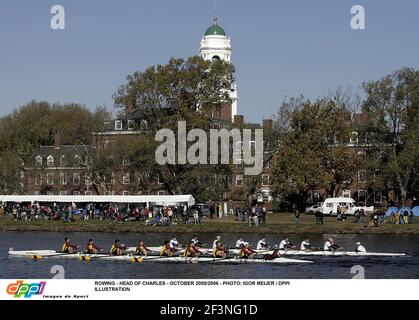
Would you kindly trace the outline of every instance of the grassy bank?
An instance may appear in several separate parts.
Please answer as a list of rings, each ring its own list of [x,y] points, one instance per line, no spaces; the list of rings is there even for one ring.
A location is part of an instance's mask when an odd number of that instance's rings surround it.
[[[165,232],[170,233],[260,233],[287,234],[312,234],[316,233],[327,234],[419,234],[419,221],[415,221],[414,225],[400,225],[384,224],[376,228],[372,228],[362,225],[354,223],[353,218],[346,222],[339,222],[334,218],[325,218],[325,225],[316,225],[314,216],[302,216],[299,225],[295,224],[294,216],[290,214],[270,214],[266,225],[259,227],[250,227],[245,223],[241,222],[237,222],[231,217],[223,219],[205,219],[201,225],[181,225],[166,227],[146,227],[143,222],[129,222],[121,224],[117,224],[109,221],[78,221],[70,223],[59,221],[15,221],[9,217],[0,217],[0,231],[34,231],[67,232],[108,232],[113,233],[120,232],[153,233]]]

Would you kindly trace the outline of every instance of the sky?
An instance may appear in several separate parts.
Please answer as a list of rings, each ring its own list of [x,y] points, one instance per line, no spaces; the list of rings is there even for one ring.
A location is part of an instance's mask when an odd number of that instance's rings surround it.
[[[188,57],[199,53],[200,42],[214,15],[214,0],[54,0],[0,0],[0,115],[5,115],[33,99],[64,103],[69,102],[81,103],[93,109],[97,106],[106,106],[109,111],[114,109],[112,95],[125,81],[127,75],[153,65],[166,63],[171,57]],[[364,81],[376,80],[402,67],[419,68],[419,1],[411,0],[218,0],[217,9],[220,24],[231,38],[233,50],[232,62],[236,66],[239,97],[238,111],[250,122],[258,122],[275,114],[284,98],[302,94],[311,99],[323,96],[339,87],[359,89]],[[66,14],[66,30],[51,30],[51,7],[57,4],[64,6]],[[354,31],[350,26],[352,5],[363,5],[366,13],[366,29]]]

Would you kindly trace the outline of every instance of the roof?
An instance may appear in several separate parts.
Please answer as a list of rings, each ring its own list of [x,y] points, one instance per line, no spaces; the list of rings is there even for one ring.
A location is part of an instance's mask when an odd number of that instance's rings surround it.
[[[209,28],[207,30],[205,34],[205,36],[226,36],[226,33],[224,29],[218,25],[217,18],[214,18],[214,24]]]
[[[36,195],[17,196],[15,195],[0,195],[0,202],[5,202],[26,203],[30,202],[51,203],[63,203],[61,202],[70,203],[141,203],[151,203],[164,205],[168,205],[176,203],[186,203],[189,205],[195,204],[195,198],[191,195],[167,195],[161,196],[155,195],[133,196],[110,196],[106,195],[92,196],[58,196]]]

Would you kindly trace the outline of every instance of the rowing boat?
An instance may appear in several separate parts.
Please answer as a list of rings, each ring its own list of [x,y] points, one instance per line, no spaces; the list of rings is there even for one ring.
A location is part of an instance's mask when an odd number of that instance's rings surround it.
[[[264,264],[262,263],[271,264],[301,264],[312,263],[312,261],[283,258],[279,258],[268,261],[261,259],[246,259],[228,258],[198,257],[172,257],[150,256],[144,257],[133,255],[112,256],[104,254],[85,254],[81,253],[67,254],[60,253],[52,250],[46,250],[16,251],[10,250],[9,255],[17,257],[23,257],[39,259],[42,258],[68,258],[82,260],[89,260],[87,261],[96,260],[120,261],[131,262],[151,262],[174,263],[214,263],[237,264]]]

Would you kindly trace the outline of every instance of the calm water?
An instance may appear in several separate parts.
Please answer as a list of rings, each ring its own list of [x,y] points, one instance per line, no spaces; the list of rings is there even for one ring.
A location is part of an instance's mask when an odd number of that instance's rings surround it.
[[[362,265],[366,271],[366,277],[370,279],[419,279],[419,235],[343,235],[335,236],[336,241],[348,249],[353,249],[355,241],[360,241],[372,252],[402,252],[409,253],[408,257],[389,258],[371,257],[305,257],[305,259],[314,260],[315,264],[303,265],[213,265],[204,263],[200,264],[176,264],[150,263],[134,264],[123,262],[114,262],[99,260],[88,262],[68,259],[47,259],[35,261],[25,258],[13,258],[8,256],[8,250],[11,246],[15,250],[44,249],[58,250],[65,236],[69,236],[73,243],[84,245],[90,236],[94,238],[97,244],[107,250],[117,237],[128,246],[134,246],[140,238],[144,240],[148,246],[158,246],[171,235],[159,234],[118,234],[96,233],[91,234],[79,233],[64,234],[60,233],[28,232],[0,232],[0,278],[5,279],[28,278],[43,279],[52,278],[51,267],[58,264],[64,266],[66,278],[77,279],[102,278],[131,279],[179,279],[220,278],[243,279],[267,278],[276,279],[350,279],[353,275],[349,272],[354,265]],[[224,243],[233,246],[239,235],[232,234],[221,234]],[[320,246],[324,240],[323,235],[311,235],[311,244]],[[201,242],[211,244],[216,234],[207,234],[200,237]],[[247,235],[246,240],[254,244],[265,235]],[[277,244],[281,240],[275,235],[266,235],[269,244]],[[191,235],[177,236],[180,242],[185,243],[190,240]],[[301,242],[303,236],[293,236],[291,241],[297,245]]]

